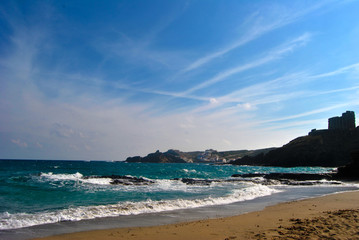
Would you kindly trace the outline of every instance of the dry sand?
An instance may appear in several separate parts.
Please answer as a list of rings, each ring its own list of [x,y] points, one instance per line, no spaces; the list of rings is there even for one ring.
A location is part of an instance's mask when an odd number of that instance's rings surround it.
[[[83,232],[40,238],[44,240],[63,240],[67,239],[76,240],[86,240],[90,239],[107,240],[137,239],[148,240],[196,240],[203,239],[207,240],[252,239],[359,239],[359,191],[354,191],[298,201],[283,203],[265,208],[264,210],[231,217],[205,220],[151,227],[124,228]]]

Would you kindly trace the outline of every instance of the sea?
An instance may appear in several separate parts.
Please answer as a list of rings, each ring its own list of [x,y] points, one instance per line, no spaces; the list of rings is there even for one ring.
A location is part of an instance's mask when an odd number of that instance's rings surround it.
[[[278,167],[267,167],[181,163],[177,164],[112,162],[104,161],[63,161],[41,160],[0,160],[0,239],[12,239],[19,240],[58,234],[97,229],[159,225],[184,221],[231,216],[262,209],[267,206],[282,202],[320,196],[338,192],[359,190],[359,183],[323,180],[317,181],[291,181],[287,182],[269,181],[261,177],[245,178],[231,176],[235,174],[267,173],[331,173],[336,168],[310,167],[282,168]]]

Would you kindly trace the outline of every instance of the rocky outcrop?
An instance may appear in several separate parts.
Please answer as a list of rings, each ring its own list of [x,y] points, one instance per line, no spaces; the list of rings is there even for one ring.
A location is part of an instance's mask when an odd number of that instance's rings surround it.
[[[235,174],[231,176],[234,177],[250,178],[257,177],[262,177],[266,179],[275,180],[294,180],[299,181],[318,180],[322,180],[326,179],[327,180],[331,180],[334,178],[335,174],[325,174],[295,173],[271,173],[267,174]]]
[[[144,157],[137,156],[133,157],[128,157],[126,160],[126,162],[134,162],[153,163],[184,163],[188,162],[181,158],[180,154],[177,151],[173,150],[167,150],[169,151],[163,153],[158,150],[154,153],[151,153]]]
[[[176,178],[172,180],[178,180],[188,185],[209,185],[213,182],[218,182],[219,180],[202,179],[183,178]]]
[[[275,180],[285,184],[293,185],[293,181],[311,181],[326,180],[355,181],[359,181],[359,150],[351,151],[351,157],[352,161],[344,167],[339,167],[337,172],[319,174],[301,173],[276,173],[260,174],[262,173],[254,174],[233,174],[232,177],[245,179],[248,178],[262,178],[268,180]]]
[[[351,180],[359,180],[359,150],[351,152],[352,162],[347,165],[343,167],[338,168],[338,170],[337,177],[342,179]]]
[[[280,148],[275,149],[267,153],[263,153],[256,156],[246,156],[231,162],[231,164],[240,165],[276,166],[286,167],[309,166],[338,167],[346,165],[351,161],[350,154],[353,150],[357,149],[359,145],[359,129],[357,128],[352,130],[323,130],[311,132],[310,135],[297,138]]]
[[[112,175],[108,175],[104,176],[94,176],[84,177],[84,179],[103,178],[109,178],[113,180],[110,183],[114,185],[148,185],[154,183],[153,181],[147,179],[130,176]]]

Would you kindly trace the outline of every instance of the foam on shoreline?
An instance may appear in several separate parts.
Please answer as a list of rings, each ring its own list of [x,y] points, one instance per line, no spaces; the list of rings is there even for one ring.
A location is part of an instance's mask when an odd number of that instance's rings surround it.
[[[325,196],[297,201],[282,203],[267,207],[263,210],[258,209],[254,212],[225,218],[219,218],[172,224],[163,226],[132,228],[118,228],[95,231],[89,231],[53,236],[42,238],[42,240],[83,239],[95,239],[108,240],[116,238],[123,239],[164,240],[193,239],[205,239],[209,240],[222,239],[259,239],[266,238],[285,239],[292,238],[329,239],[333,238],[344,239],[355,238],[359,236],[357,231],[359,224],[357,213],[359,209],[359,191],[353,191],[337,194],[332,194]]]
[[[230,204],[235,202],[246,201],[260,197],[267,196],[279,191],[262,185],[253,184],[246,188],[233,190],[233,192],[227,196],[212,198],[214,197],[209,197],[202,199],[195,199],[191,200],[185,199],[181,199],[157,201],[150,200],[138,202],[123,202],[116,204],[92,206],[87,206],[73,207],[56,211],[35,213],[34,214],[22,213],[11,214],[6,212],[0,216],[0,230],[13,229],[45,224],[67,221],[76,221],[108,217],[114,217],[128,215],[136,215],[149,213],[153,213],[183,209],[189,209],[201,207],[206,207],[216,205]]]

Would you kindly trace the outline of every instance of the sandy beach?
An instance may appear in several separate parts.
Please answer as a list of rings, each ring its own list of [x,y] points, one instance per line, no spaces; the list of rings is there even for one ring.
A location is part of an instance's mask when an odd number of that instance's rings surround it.
[[[359,191],[354,191],[297,201],[289,202],[267,207],[263,210],[232,217],[204,220],[151,227],[123,228],[82,232],[47,237],[36,239],[49,240],[60,240],[71,239],[75,240],[100,239],[104,240],[125,239],[161,240],[198,239],[211,239],[215,240],[236,239],[359,239]]]

